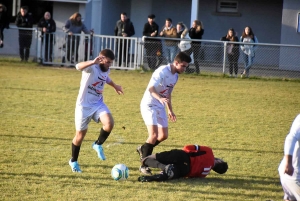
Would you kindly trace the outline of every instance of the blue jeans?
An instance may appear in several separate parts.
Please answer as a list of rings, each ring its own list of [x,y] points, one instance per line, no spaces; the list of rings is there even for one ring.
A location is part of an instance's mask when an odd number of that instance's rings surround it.
[[[165,45],[164,48],[164,54],[166,59],[168,63],[172,63],[173,62],[176,55],[177,49],[177,47],[175,46],[169,46]]]
[[[249,76],[249,71],[253,64],[254,57],[250,56],[246,54],[243,54],[244,63],[245,67],[246,75]]]

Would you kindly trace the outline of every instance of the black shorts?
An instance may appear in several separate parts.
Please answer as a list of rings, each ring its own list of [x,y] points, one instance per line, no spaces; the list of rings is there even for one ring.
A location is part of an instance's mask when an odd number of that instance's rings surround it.
[[[178,177],[183,177],[187,175],[189,173],[190,169],[190,160],[189,156],[182,150],[174,149],[173,150],[161,152],[156,154],[156,160],[157,160],[162,163],[167,165],[169,164],[173,164],[176,169],[178,169],[179,174]]]

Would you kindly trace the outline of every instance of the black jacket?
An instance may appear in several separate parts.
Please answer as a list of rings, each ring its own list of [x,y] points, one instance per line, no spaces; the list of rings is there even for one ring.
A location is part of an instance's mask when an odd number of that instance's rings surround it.
[[[151,34],[156,31],[156,32],[155,36],[152,37],[157,37],[158,35],[159,27],[154,21],[151,26],[148,22],[144,25],[143,34],[143,36],[151,37]],[[146,39],[149,40],[153,40],[151,39]]]
[[[43,17],[44,18],[41,18],[37,25],[38,27],[42,32],[43,35],[45,33],[41,30],[44,28],[48,28],[47,29],[46,33],[52,33],[56,31],[56,25],[55,21],[51,18],[52,19],[47,20]]]
[[[135,34],[134,26],[133,25],[129,18],[124,22],[123,22],[120,20],[117,21],[114,31],[115,32],[115,36],[122,36],[122,33],[126,33],[128,38],[129,37],[130,37]]]
[[[29,13],[28,13],[24,16],[22,16],[20,12],[17,14],[16,21],[15,20],[17,27],[22,28],[32,28],[33,26],[33,19],[31,14]],[[19,33],[21,37],[22,36],[31,37],[32,34],[32,30],[25,30],[19,29]]]
[[[202,35],[204,34],[204,29],[202,29],[198,32],[197,33],[195,28],[190,28],[189,33],[189,37],[192,39],[202,39]],[[197,42],[193,41],[192,43],[200,43],[202,42]]]
[[[10,17],[6,11],[2,11],[1,13],[0,11],[0,27],[3,28],[9,28],[10,18]]]

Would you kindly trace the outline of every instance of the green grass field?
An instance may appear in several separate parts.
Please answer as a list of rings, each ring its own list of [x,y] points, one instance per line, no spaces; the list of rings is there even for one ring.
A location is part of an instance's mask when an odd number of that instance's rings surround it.
[[[92,142],[97,138],[101,124],[90,123],[89,130],[81,149],[79,160],[83,174],[72,173],[68,163],[71,156],[71,142],[74,135],[74,108],[82,73],[73,69],[37,66],[37,64],[0,61],[0,77],[1,89],[0,96],[1,114],[0,123],[2,131],[0,137],[0,184],[1,200],[219,200],[282,200],[283,193],[277,171],[278,165],[283,155],[283,143],[293,120],[300,110],[300,80],[236,79],[222,76],[181,74],[172,96],[174,112],[177,116],[177,123],[169,122],[169,138],[153,150],[156,152],[179,148],[186,144],[198,144],[212,147],[216,156],[228,161],[229,169],[225,175],[218,175],[212,171],[205,179],[181,179],[158,183],[141,183],[137,181],[139,174],[139,159],[135,148],[146,140],[147,132],[139,111],[139,103],[150,78],[151,72],[142,73],[135,71],[111,70],[111,78],[117,83],[123,86],[125,94],[121,96],[117,95],[111,87],[107,86],[104,93],[104,99],[115,119],[115,126],[104,146],[107,161],[100,161],[91,146]],[[110,175],[111,168],[118,163],[124,163],[129,167],[130,173],[128,180],[122,182],[114,181]]]

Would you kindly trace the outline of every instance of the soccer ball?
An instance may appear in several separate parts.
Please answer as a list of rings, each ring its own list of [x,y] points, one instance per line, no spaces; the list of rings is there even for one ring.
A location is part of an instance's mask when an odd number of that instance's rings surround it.
[[[127,166],[123,164],[118,164],[114,166],[111,171],[111,175],[113,179],[117,181],[122,180],[126,180],[128,178],[129,174],[129,170]]]

